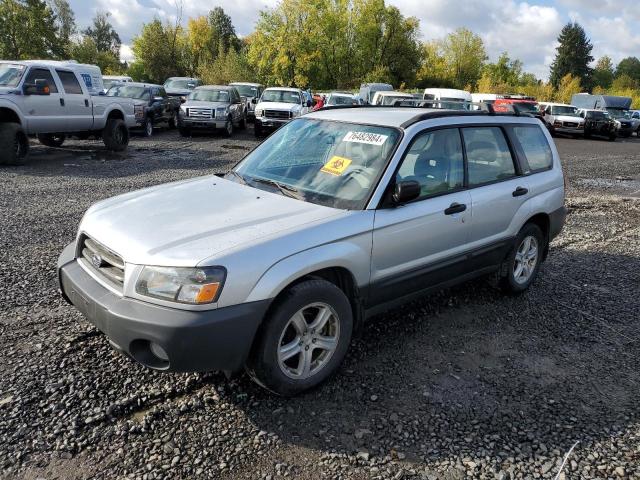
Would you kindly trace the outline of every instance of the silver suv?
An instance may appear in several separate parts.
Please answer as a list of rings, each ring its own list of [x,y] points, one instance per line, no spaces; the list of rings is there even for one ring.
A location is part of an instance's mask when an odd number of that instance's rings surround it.
[[[292,395],[315,386],[336,371],[345,356],[354,331],[372,315],[426,293],[493,272],[506,293],[521,293],[532,284],[549,250],[549,243],[561,231],[565,218],[563,175],[558,154],[549,134],[538,119],[467,111],[449,111],[407,108],[330,108],[293,120],[252,151],[224,177],[207,176],[132,192],[94,204],[83,217],[75,241],[65,248],[58,263],[62,294],[108,337],[113,346],[150,368],[175,371],[239,370],[244,367],[257,382],[277,394]]]

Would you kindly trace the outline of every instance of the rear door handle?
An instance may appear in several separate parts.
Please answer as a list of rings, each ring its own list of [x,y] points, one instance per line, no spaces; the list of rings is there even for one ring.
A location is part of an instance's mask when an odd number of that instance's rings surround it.
[[[461,204],[454,202],[448,208],[444,210],[444,214],[446,215],[450,215],[463,212],[467,208],[465,204]]]
[[[59,101],[61,106],[65,106],[65,100],[62,98],[60,98]]]
[[[528,189],[523,187],[517,187],[515,191],[512,192],[513,197],[517,197],[525,195],[528,193]]]

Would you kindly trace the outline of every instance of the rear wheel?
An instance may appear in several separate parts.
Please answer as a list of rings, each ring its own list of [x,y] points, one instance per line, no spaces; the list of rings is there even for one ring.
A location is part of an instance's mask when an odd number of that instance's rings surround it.
[[[289,396],[295,395],[320,384],[336,371],[346,355],[351,339],[353,320],[351,306],[345,294],[335,285],[324,280],[315,279],[298,283],[283,293],[278,299],[263,322],[255,345],[247,365],[248,372],[258,383],[271,391],[280,395]]]
[[[544,236],[540,228],[536,224],[528,223],[520,231],[515,241],[512,249],[501,269],[500,286],[505,293],[516,294],[523,292],[529,287],[536,277],[540,267],[543,253],[546,247]]]
[[[37,137],[40,143],[46,146],[53,147],[61,147],[67,137],[63,134],[38,134]]]
[[[25,163],[29,147],[29,141],[21,126],[16,123],[0,123],[0,164],[11,165],[22,165]]]
[[[144,124],[143,129],[143,135],[146,137],[151,137],[153,134],[153,120],[151,117],[147,117]]]
[[[122,119],[112,118],[107,121],[107,123],[102,134],[103,141],[108,150],[115,151],[122,151],[127,148],[129,141],[129,131],[125,123]]]

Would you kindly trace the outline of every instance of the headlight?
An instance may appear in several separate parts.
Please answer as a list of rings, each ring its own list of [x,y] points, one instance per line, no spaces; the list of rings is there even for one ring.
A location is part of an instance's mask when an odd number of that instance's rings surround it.
[[[224,107],[225,108],[216,108],[216,116],[225,116],[227,115],[229,111],[228,108]]]
[[[137,104],[135,105],[134,106],[134,112],[135,118],[140,119],[144,117],[144,112],[145,106],[143,105]]]
[[[255,112],[255,116],[257,117],[261,117],[263,113],[263,110],[261,109],[256,109]]]
[[[186,106],[182,105],[180,107],[180,112],[183,112],[181,113],[186,114],[187,109]]]
[[[299,110],[295,110],[291,112],[291,118],[296,117],[300,115],[300,111]]]
[[[226,270],[220,267],[185,268],[179,267],[157,267],[145,266],[139,276],[136,285],[136,292],[141,295],[179,303],[192,304],[206,304],[216,302],[222,290],[226,276]]]

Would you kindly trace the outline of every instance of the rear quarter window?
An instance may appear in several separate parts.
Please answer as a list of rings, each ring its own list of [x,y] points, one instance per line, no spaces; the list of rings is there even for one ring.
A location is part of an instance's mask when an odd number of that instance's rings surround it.
[[[519,126],[513,127],[513,134],[521,147],[529,168],[525,168],[525,173],[529,173],[544,170],[551,169],[553,162],[553,155],[547,139],[539,126],[535,125],[529,125],[525,126]]]
[[[468,127],[462,129],[465,148],[467,157],[469,187],[477,186],[511,178],[517,174],[511,153],[502,131],[499,127]]]

